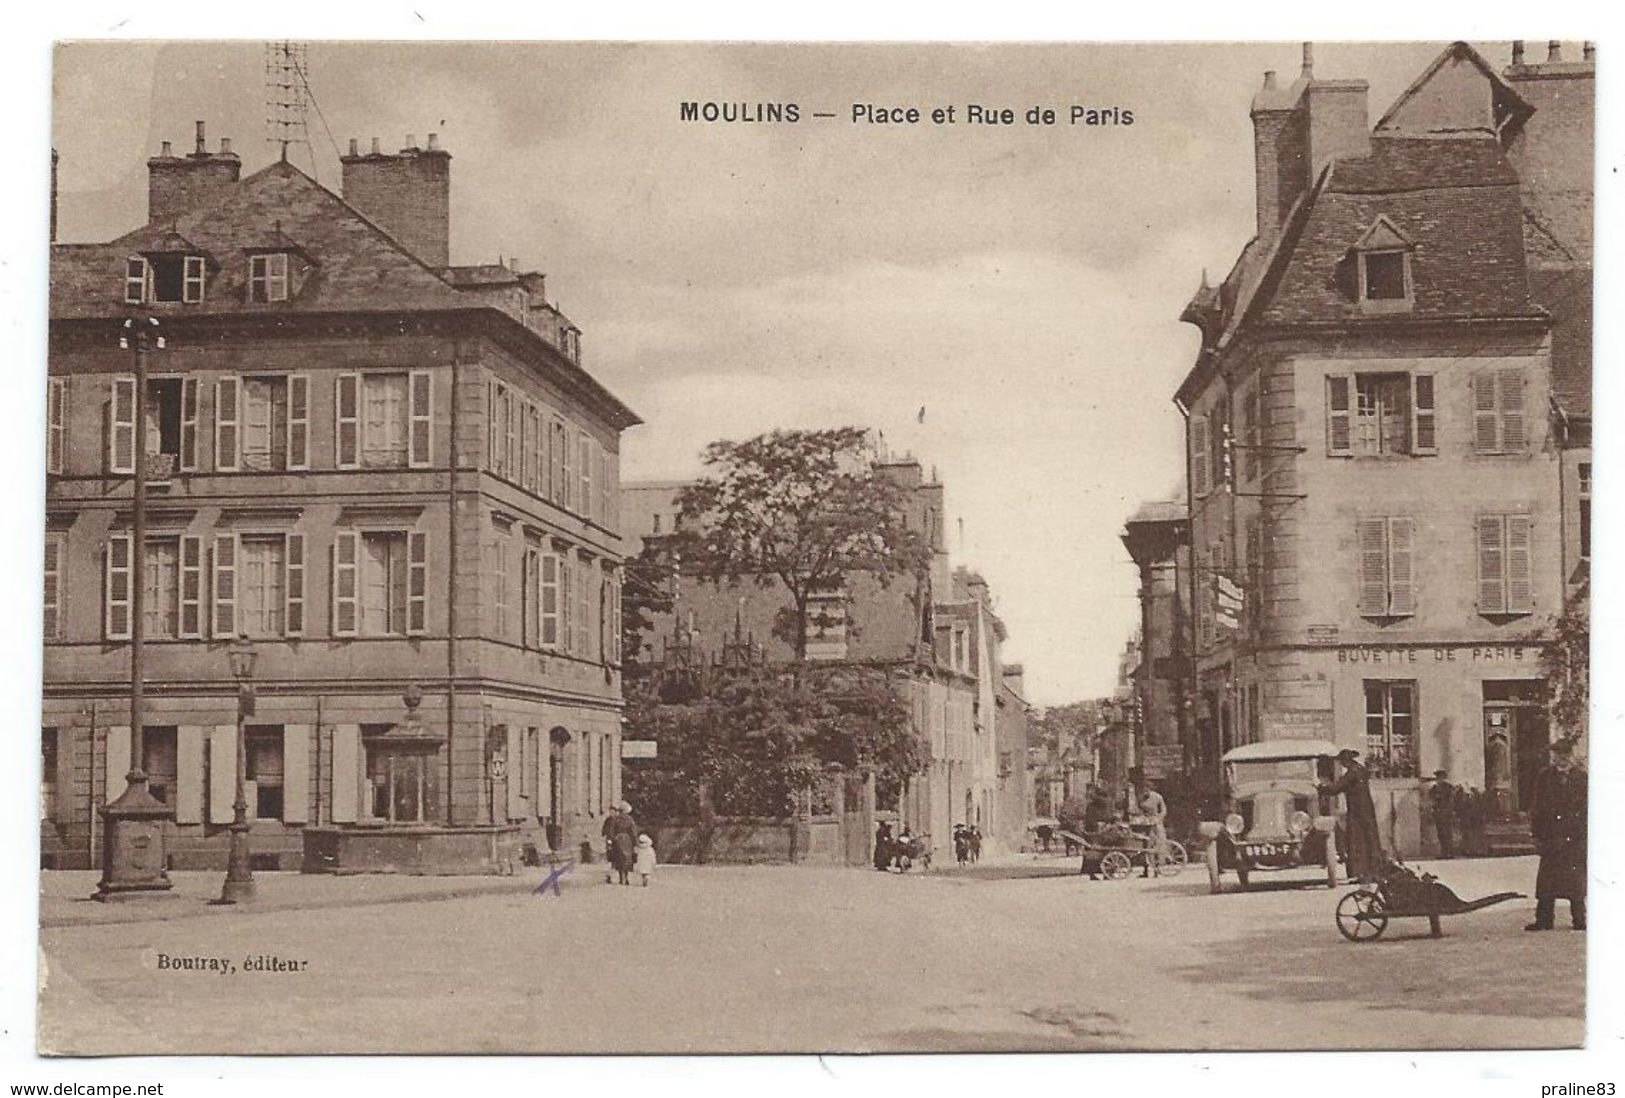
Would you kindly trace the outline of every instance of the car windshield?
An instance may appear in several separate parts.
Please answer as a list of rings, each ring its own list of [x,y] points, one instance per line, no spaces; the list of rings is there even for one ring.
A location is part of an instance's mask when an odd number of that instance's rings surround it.
[[[1232,783],[1236,784],[1278,780],[1316,781],[1315,759],[1310,758],[1255,760],[1232,763]]]

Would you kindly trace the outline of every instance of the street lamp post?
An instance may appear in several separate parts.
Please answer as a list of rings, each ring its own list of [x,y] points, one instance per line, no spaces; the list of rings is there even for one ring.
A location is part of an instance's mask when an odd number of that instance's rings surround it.
[[[125,792],[102,809],[105,825],[102,854],[102,875],[93,898],[101,902],[170,891],[165,850],[165,822],[172,817],[172,810],[152,795],[144,768],[144,727],[145,543],[147,448],[147,359],[151,346],[164,347],[156,317],[126,319],[119,345],[133,352],[134,380],[131,439],[132,513],[126,575],[130,636],[129,767]],[[119,762],[108,756],[104,763],[110,771]]]
[[[246,791],[246,719],[256,711],[253,681],[257,651],[247,640],[237,640],[228,649],[232,674],[238,685],[236,739],[234,819],[229,826],[230,838],[227,872],[218,904],[227,905],[253,900],[255,891],[249,851]]]

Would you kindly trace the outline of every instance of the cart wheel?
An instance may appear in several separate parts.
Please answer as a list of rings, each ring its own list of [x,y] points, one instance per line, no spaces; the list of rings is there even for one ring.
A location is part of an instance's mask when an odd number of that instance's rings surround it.
[[[1108,852],[1102,857],[1100,865],[1102,875],[1109,880],[1119,880],[1128,877],[1132,870],[1132,863],[1128,855],[1121,851],[1114,850]]]
[[[1384,933],[1388,920],[1381,898],[1374,892],[1364,889],[1359,889],[1349,893],[1342,898],[1336,908],[1336,921],[1339,932],[1349,941],[1374,941]]]
[[[1222,890],[1222,883],[1217,840],[1206,843],[1205,855],[1211,894],[1219,894]]]
[[[1160,868],[1160,872],[1166,875],[1176,875],[1189,864],[1189,856],[1185,847],[1177,841],[1169,840],[1166,845],[1166,850]]]

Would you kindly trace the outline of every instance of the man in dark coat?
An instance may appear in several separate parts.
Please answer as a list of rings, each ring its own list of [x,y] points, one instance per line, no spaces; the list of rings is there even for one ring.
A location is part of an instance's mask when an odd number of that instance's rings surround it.
[[[1379,879],[1383,868],[1384,857],[1374,803],[1371,795],[1368,770],[1358,761],[1359,753],[1352,749],[1343,749],[1336,758],[1343,768],[1343,774],[1335,781],[1320,787],[1321,792],[1329,796],[1344,795],[1346,808],[1344,819],[1348,878],[1355,882],[1373,882]]]
[[[1552,744],[1550,765],[1538,776],[1530,827],[1540,858],[1536,887],[1536,920],[1524,928],[1530,931],[1553,929],[1556,899],[1568,900],[1573,928],[1584,931],[1586,924],[1587,829],[1587,772],[1575,765],[1571,746],[1566,740]]]
[[[877,825],[874,841],[873,863],[875,869],[883,871],[888,870],[895,856],[890,825],[887,821],[880,821]]]
[[[1457,789],[1449,783],[1447,771],[1441,769],[1435,772],[1432,786],[1427,792],[1441,857],[1448,860],[1454,856],[1455,846],[1456,811]]]

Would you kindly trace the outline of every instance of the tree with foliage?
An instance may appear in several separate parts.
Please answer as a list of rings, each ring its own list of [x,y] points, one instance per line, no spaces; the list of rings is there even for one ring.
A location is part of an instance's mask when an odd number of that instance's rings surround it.
[[[675,602],[676,562],[671,551],[659,540],[648,539],[637,557],[625,561],[622,567],[622,657],[624,665],[638,663],[654,627],[657,615],[671,613]]]
[[[1547,690],[1548,714],[1558,739],[1573,741],[1584,737],[1588,729],[1589,715],[1590,620],[1589,613],[1589,579],[1585,579],[1567,600],[1563,611],[1553,624],[1549,633],[1538,639],[1543,642],[1542,663]]]
[[[906,490],[877,467],[865,430],[853,426],[812,430],[776,430],[741,442],[717,441],[703,452],[708,474],[682,491],[679,500],[686,537],[680,544],[683,569],[716,581],[750,581],[766,587],[781,583],[792,601],[775,622],[775,635],[793,646],[798,664],[805,661],[809,620],[816,595],[844,592],[848,576],[865,573],[885,584],[900,576],[917,575],[930,559],[924,539],[907,525]]]

